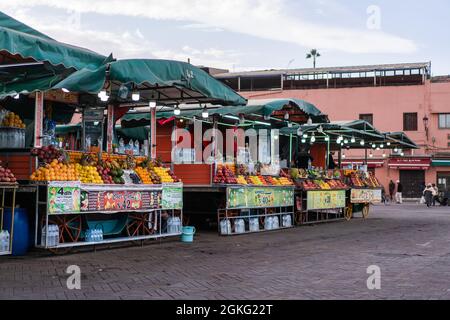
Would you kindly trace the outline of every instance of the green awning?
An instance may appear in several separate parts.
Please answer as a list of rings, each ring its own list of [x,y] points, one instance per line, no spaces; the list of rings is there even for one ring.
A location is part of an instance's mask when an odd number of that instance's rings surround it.
[[[112,56],[108,57],[101,55],[86,49],[62,43],[57,41],[1,12],[0,13],[0,55],[12,58],[11,63],[0,65],[0,99],[20,93],[30,93],[38,90],[43,91],[48,90],[68,75],[76,70],[84,68],[93,69],[98,67],[108,61],[112,61]]]
[[[59,42],[39,32],[1,12],[0,13],[0,51],[6,51],[11,54],[15,55],[17,54],[26,59],[31,58],[36,61],[48,62],[54,66],[61,65],[68,69],[73,68],[78,70],[83,68],[94,69],[103,64],[109,58],[86,49],[70,45]]]
[[[450,159],[448,160],[433,159],[431,165],[431,166],[436,167],[450,167]]]
[[[382,134],[384,134],[386,138],[387,139],[399,145],[399,147],[403,146],[412,149],[418,149],[418,148],[417,144],[413,141],[403,132],[386,132]]]
[[[230,88],[200,69],[188,63],[168,60],[148,59],[131,59],[112,62],[93,70],[84,69],[74,73],[58,84],[53,88],[58,89],[65,88],[71,91],[85,93],[96,94],[101,91],[105,84],[107,77],[111,84],[111,100],[121,101],[118,96],[119,90],[126,86],[128,90],[136,90],[140,92],[141,101],[155,100],[162,105],[177,105],[183,103],[209,103],[227,105],[246,105],[246,100]]]
[[[208,108],[209,115],[231,115],[238,116],[242,114],[245,115],[251,115],[270,116],[275,111],[282,110],[286,105],[290,104],[298,108],[308,116],[315,120],[327,121],[328,119],[326,115],[322,114],[320,110],[313,105],[305,101],[297,99],[272,99],[268,100],[249,100],[247,105],[243,106],[229,106],[214,108],[212,109]],[[150,121],[150,115],[148,112],[144,113],[138,113],[128,112],[121,120],[125,122],[136,121],[141,121],[146,122]],[[180,110],[180,117],[192,118],[193,116],[201,117],[202,110],[202,106],[197,106],[197,108],[183,109]],[[169,118],[173,116],[173,111],[159,111],[157,114],[157,118]]]

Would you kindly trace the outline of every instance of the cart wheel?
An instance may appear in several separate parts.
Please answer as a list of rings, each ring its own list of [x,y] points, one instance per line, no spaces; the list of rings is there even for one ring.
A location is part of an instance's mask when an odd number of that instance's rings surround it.
[[[351,205],[347,207],[343,210],[345,210],[344,215],[345,219],[348,221],[350,221],[352,219],[353,215],[353,206]]]
[[[297,212],[295,215],[295,221],[296,225],[302,225],[306,222],[307,218],[307,213]]]
[[[145,213],[141,214],[137,213],[129,213],[126,228],[126,232],[129,237],[142,236],[144,236],[152,234],[155,232],[155,228],[149,228],[149,213]]]
[[[367,219],[369,215],[369,210],[370,206],[369,204],[365,204],[362,210],[362,215],[364,219]]]
[[[82,215],[57,215],[53,216],[48,216],[48,225],[53,224],[58,225],[59,229],[59,243],[68,243],[77,242],[81,234],[82,226]],[[69,252],[73,248],[67,247],[69,248],[48,248],[49,251],[55,254],[64,254]],[[41,221],[41,226],[45,225],[45,217],[43,217]]]

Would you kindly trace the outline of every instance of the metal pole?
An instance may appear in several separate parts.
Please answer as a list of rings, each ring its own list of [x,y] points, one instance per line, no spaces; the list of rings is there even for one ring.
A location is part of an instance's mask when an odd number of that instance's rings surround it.
[[[154,160],[156,159],[156,108],[151,108],[150,111],[151,121],[150,126],[151,126],[150,130],[151,134],[150,148],[151,152],[151,159]]]
[[[330,150],[330,139],[328,139],[327,143],[327,147],[326,162],[326,170],[330,169],[329,168],[329,162],[330,158],[329,160]]]
[[[368,162],[367,155],[367,148],[365,148],[365,164],[366,166]]]
[[[293,141],[293,137],[292,132],[290,135],[290,139],[289,144],[290,142],[289,151],[289,163],[288,167],[291,168],[292,166],[292,151]]]

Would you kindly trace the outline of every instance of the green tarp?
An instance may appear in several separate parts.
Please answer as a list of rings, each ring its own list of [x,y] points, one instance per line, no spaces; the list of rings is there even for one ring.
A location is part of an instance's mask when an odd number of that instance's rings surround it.
[[[293,105],[315,120],[318,119],[324,121],[328,120],[327,116],[321,113],[321,111],[311,104],[305,101],[298,99],[273,99],[269,100],[252,100],[248,101],[248,105],[242,106],[228,106],[210,109],[208,109],[209,115],[229,115],[238,116],[241,114],[246,115],[250,115],[254,114],[264,116],[270,116],[275,111],[282,110],[284,106],[289,104]],[[129,112],[122,119],[122,121],[150,121],[150,113],[135,113]],[[196,110],[194,108],[186,110],[181,109],[181,113],[179,117],[184,117],[191,118],[195,116],[200,118],[202,113],[202,107],[198,105]],[[157,113],[157,118],[169,118],[174,116],[173,111],[162,111]]]
[[[26,65],[18,66],[13,64],[1,66],[0,81],[0,99],[20,93],[30,93],[38,90],[43,91],[48,90],[68,75],[74,71],[82,68],[93,69],[103,64],[107,61],[111,61],[112,57],[103,56],[89,50],[59,42],[1,12],[0,13],[0,53],[6,53],[14,55],[18,55],[27,61],[31,59],[42,64],[31,64],[26,61]]]
[[[226,105],[246,105],[246,100],[231,89],[202,70],[188,63],[168,60],[148,59],[130,59],[112,62],[93,70],[84,69],[74,73],[58,84],[53,88],[58,89],[65,88],[72,91],[95,94],[101,91],[105,84],[107,71],[109,67],[109,74],[108,79],[114,84],[137,86],[142,96],[146,95],[149,100],[151,95],[155,95],[155,100],[168,105],[178,104],[184,101],[208,102]],[[113,89],[113,96],[117,93],[119,86]]]
[[[434,167],[450,167],[450,160],[443,160],[433,159],[431,165]]]
[[[0,11],[0,51],[6,51],[14,55],[17,54],[24,58],[31,58],[37,61],[46,61],[55,66],[62,65],[66,68],[73,68],[78,70],[83,68],[94,69],[105,62],[107,57],[86,49],[62,43],[54,40],[5,14]]]

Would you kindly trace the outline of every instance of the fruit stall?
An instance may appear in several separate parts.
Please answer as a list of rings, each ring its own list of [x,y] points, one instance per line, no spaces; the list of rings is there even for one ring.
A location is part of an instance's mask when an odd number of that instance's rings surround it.
[[[68,152],[49,146],[44,154],[42,149],[34,149],[33,153],[38,157],[41,166],[32,174],[31,179],[37,187],[35,246],[58,252],[65,252],[72,247],[129,241],[143,241],[149,239],[180,235],[182,223],[182,184],[168,168],[164,168],[160,163],[144,157],[124,156],[104,153],[98,154],[75,152]]]
[[[370,204],[378,204],[382,202],[382,187],[378,180],[373,172],[367,172],[366,170],[350,169],[345,169],[344,173],[347,182],[350,187],[345,214],[345,219],[350,220],[355,212],[361,212],[363,218],[367,218],[369,214]]]
[[[246,165],[242,164],[238,165],[232,164],[219,164],[213,180],[216,187],[225,193],[225,202],[220,205],[217,211],[217,219],[219,234],[225,236],[241,234],[275,230],[293,227],[294,213],[294,185],[291,179],[282,171],[279,176],[261,175],[261,171],[258,167],[256,171],[251,173]]]
[[[246,107],[222,107],[214,108],[213,106],[192,108],[182,108],[176,112],[162,110],[157,113],[157,137],[158,153],[166,163],[170,164],[177,176],[183,180],[185,197],[184,202],[185,213],[198,224],[217,227],[221,235],[230,235],[278,229],[293,226],[293,213],[294,199],[293,195],[294,183],[280,167],[287,167],[289,155],[285,153],[281,162],[272,167],[263,165],[257,159],[250,159],[248,153],[249,141],[238,135],[246,129],[264,129],[268,131],[266,147],[259,157],[270,161],[272,146],[279,137],[276,130],[288,124],[306,123],[310,121],[327,121],[327,116],[323,114],[313,105],[299,99],[272,99],[270,100],[249,100]],[[182,129],[194,136],[199,129],[202,137],[208,129],[217,129],[223,134],[222,146],[230,145],[230,138],[235,140],[232,144],[232,153],[224,158],[224,150],[217,151],[216,139],[202,142],[198,145],[193,141],[187,144],[180,144],[170,138],[174,128]],[[121,122],[122,128],[142,127],[149,124],[150,118],[147,113],[131,112],[123,117]],[[210,146],[209,162],[197,161],[197,154],[203,155]],[[226,131],[237,133],[232,138],[227,136]]]
[[[346,194],[348,187],[342,178],[342,173],[340,169],[328,170],[320,168],[315,169],[291,168],[290,172],[295,184],[295,221],[297,225],[301,225],[314,223],[335,221],[344,219],[344,215],[346,206]]]

